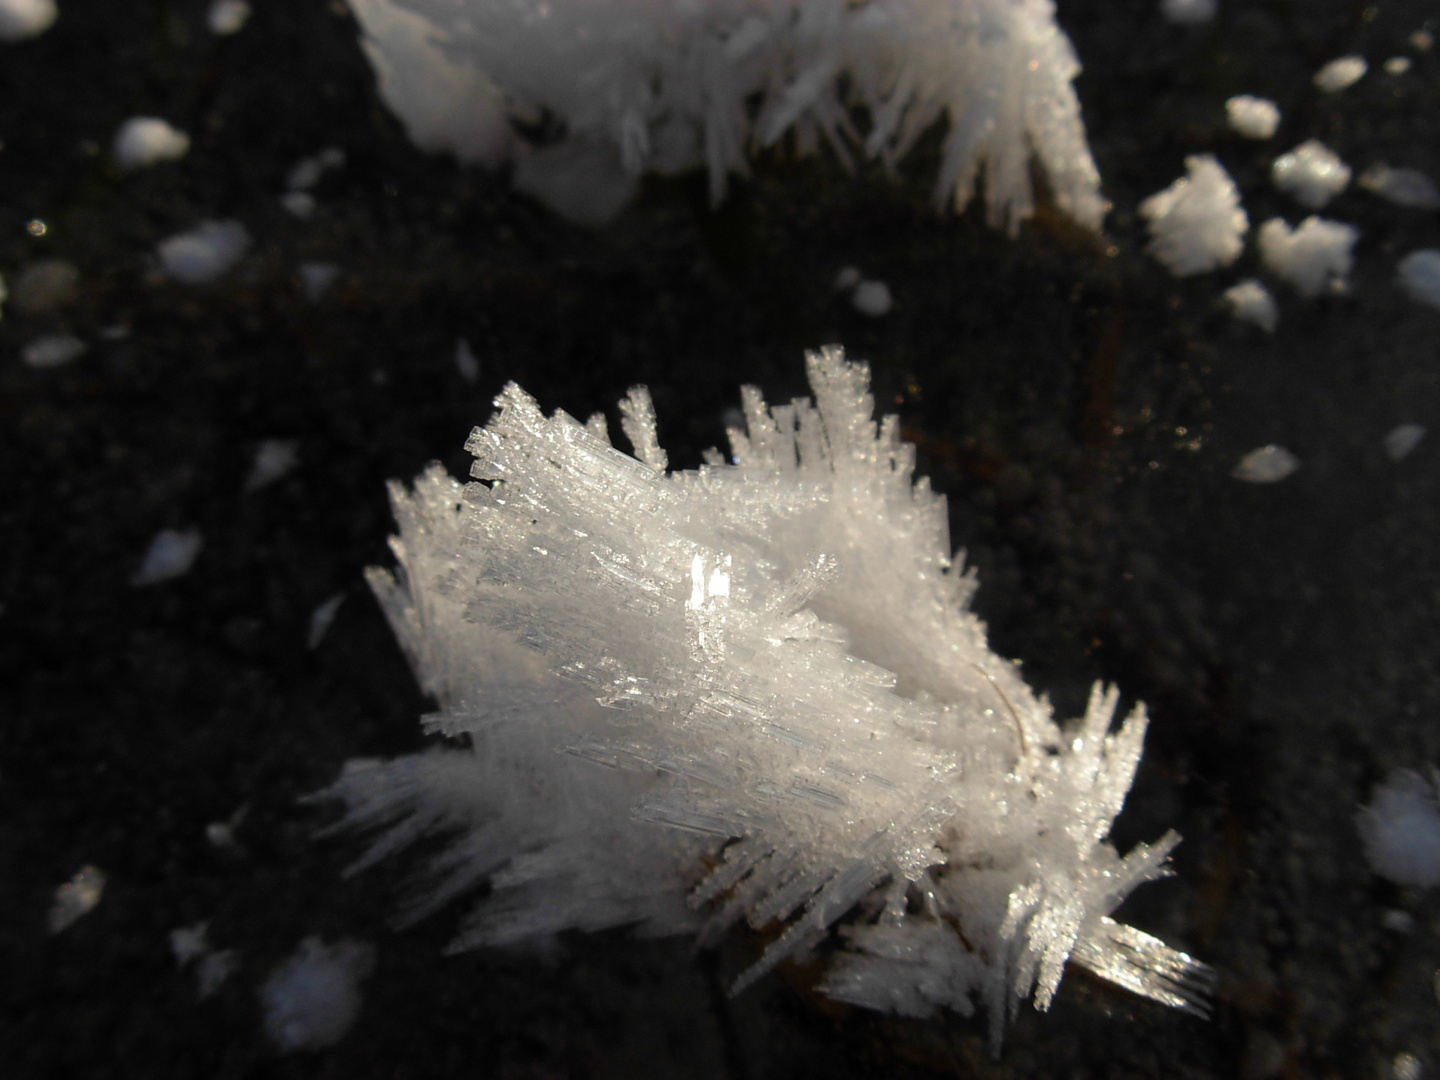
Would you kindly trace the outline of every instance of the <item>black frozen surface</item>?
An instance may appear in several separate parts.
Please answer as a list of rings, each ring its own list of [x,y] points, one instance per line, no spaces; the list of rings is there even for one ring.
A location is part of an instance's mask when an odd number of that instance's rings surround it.
[[[1350,190],[1325,211],[1363,230],[1351,294],[1306,304],[1279,290],[1283,322],[1273,338],[1232,322],[1218,296],[1255,263],[1180,284],[1148,260],[1134,206],[1181,174],[1186,153],[1216,152],[1241,185],[1252,222],[1300,212],[1267,186],[1268,160],[1309,136],[1325,140],[1359,171],[1378,159],[1440,175],[1440,57],[1406,45],[1434,9],[1425,3],[1225,3],[1215,24],[1190,30],[1163,23],[1152,0],[1075,0],[1060,11],[1087,69],[1077,85],[1113,212],[1098,242],[1045,212],[1015,240],[928,209],[933,160],[919,152],[900,179],[767,158],[718,213],[706,208],[703,180],[654,183],[610,230],[568,228],[491,177],[416,153],[379,103],[344,7],[313,0],[265,3],[236,37],[210,37],[201,3],[63,0],[59,24],[35,42],[0,48],[0,267],[12,287],[27,264],[62,257],[80,269],[76,298],[48,316],[7,312],[0,334],[0,1076],[13,1077],[461,1076],[540,1077],[1385,1077],[1402,1050],[1440,1070],[1440,902],[1369,876],[1351,818],[1385,770],[1440,760],[1440,492],[1440,313],[1409,302],[1392,284],[1396,259],[1440,240],[1438,220]],[[1122,847],[1174,827],[1185,835],[1173,880],[1141,889],[1124,915],[1220,969],[1215,1020],[1202,1023],[1070,972],[1049,1016],[1024,1008],[997,1063],[978,1020],[899,1021],[826,1003],[794,967],[730,1002],[722,989],[761,944],[738,936],[713,955],[616,933],[565,938],[552,956],[489,952],[443,957],[454,911],[403,933],[385,927],[404,862],[342,880],[354,844],[311,839],[326,813],[295,800],[332,780],[345,759],[413,750],[424,703],[359,573],[387,556],[386,478],[408,478],[435,457],[463,471],[462,441],[506,379],[581,417],[648,382],[673,464],[695,465],[747,380],[778,400],[802,389],[801,350],[834,341],[873,363],[878,401],[900,413],[926,472],[951,499],[953,540],[978,567],[993,644],[1073,716],[1092,678],[1112,679],[1152,708],[1148,754],[1116,835]],[[264,1041],[255,987],[308,934],[371,940],[379,953],[359,1024],[336,1049],[280,1059]],[[238,271],[214,286],[183,288],[154,274],[155,243],[210,217],[238,217],[257,241]],[[163,115],[194,137],[184,161],[125,175],[104,152],[117,125],[134,114]],[[239,950],[242,966],[208,1002],[170,956],[168,932],[208,918],[214,945]],[[205,548],[185,578],[142,590],[128,583],[154,533],[196,526]],[[54,889],[88,862],[110,879],[100,906],[58,937],[44,926]],[[314,219],[296,221],[278,203],[290,167],[330,144],[349,159],[320,183]],[[1247,144],[1225,131],[1222,101],[1240,91],[1275,97],[1285,114],[1276,140]],[[1303,468],[1275,486],[1246,486],[1228,475],[1241,454],[1271,441],[1292,449]],[[300,467],[269,489],[242,491],[255,447],[267,437],[299,440]],[[872,321],[830,288],[848,263],[890,284],[895,311]],[[35,371],[18,359],[25,342],[62,329],[89,340],[92,351],[66,367]],[[1332,99],[1308,82],[1323,61],[1354,51],[1370,58],[1370,75]],[[1386,459],[1380,439],[1402,421],[1436,432],[1402,463]],[[341,277],[317,304],[303,298],[297,265],[334,261]],[[337,591],[347,598],[321,647],[305,649],[310,611]],[[208,843],[205,828],[244,809],[233,849]],[[482,367],[473,386],[456,373],[455,339],[468,339]],[[1398,53],[1416,62],[1398,78],[1378,66]],[[1394,910],[1414,917],[1408,933],[1381,923]]]

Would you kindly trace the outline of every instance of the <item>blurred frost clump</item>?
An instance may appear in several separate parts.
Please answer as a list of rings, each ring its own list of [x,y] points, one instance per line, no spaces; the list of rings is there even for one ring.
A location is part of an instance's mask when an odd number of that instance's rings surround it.
[[[796,154],[810,154],[824,142],[847,165],[858,150],[891,166],[938,120],[949,122],[935,199],[961,209],[971,200],[983,172],[988,219],[1013,231],[1033,210],[1030,163],[1036,158],[1060,209],[1085,226],[1097,230],[1106,209],[1071,82],[1081,69],[1068,38],[1056,27],[1052,0],[609,0],[350,0],[384,96],[419,146],[487,165],[514,159],[516,184],[572,218],[596,223],[619,211],[640,173],[707,169],[713,200],[723,199],[729,175],[747,173],[747,153],[787,141]],[[516,138],[512,124],[540,129],[549,123],[554,137],[544,146]],[[862,133],[851,122],[855,106],[869,119]]]
[[[373,568],[368,577],[422,684],[440,705],[423,725],[459,742],[388,762],[352,761],[322,798],[343,800],[349,811],[337,827],[384,829],[358,866],[368,865],[431,832],[451,835],[404,915],[412,921],[489,882],[456,943],[457,949],[541,939],[562,930],[634,925],[647,934],[697,932],[706,944],[739,920],[782,931],[736,988],[820,943],[843,917],[845,944],[822,987],[833,998],[909,1016],[986,1006],[994,1042],[1021,997],[1048,1008],[1069,959],[1130,990],[1180,1008],[1203,1010],[1207,967],[1108,916],[1135,886],[1164,875],[1175,834],[1120,856],[1106,838],[1133,781],[1147,720],[1140,706],[1112,731],[1119,693],[1096,685],[1083,718],[1061,725],[1010,664],[990,650],[969,602],[976,580],[951,558],[944,499],[913,478],[914,447],[900,441],[897,417],[874,421],[868,369],[830,348],[807,359],[813,396],[770,408],[753,386],[742,390],[745,430],[730,430],[730,460],[711,450],[700,470],[668,472],[648,391],[637,387],[619,407],[634,458],[612,447],[603,413],[582,424],[559,410],[548,417],[513,383],[496,401],[499,411],[468,440],[476,481],[464,489],[435,465],[409,490],[392,483],[398,576]]]
[[[1395,770],[1374,791],[1371,804],[1361,809],[1356,819],[1368,859],[1375,873],[1402,885],[1429,886],[1440,885],[1440,807],[1437,802],[1436,776],[1430,782],[1412,770]]]
[[[1147,219],[1151,238],[1148,251],[1176,276],[1187,276],[1227,266],[1239,256],[1243,248],[1243,238],[1248,229],[1248,218],[1240,203],[1238,188],[1224,169],[1212,155],[1196,155],[1186,158],[1188,175],[1140,203],[1140,213]]]

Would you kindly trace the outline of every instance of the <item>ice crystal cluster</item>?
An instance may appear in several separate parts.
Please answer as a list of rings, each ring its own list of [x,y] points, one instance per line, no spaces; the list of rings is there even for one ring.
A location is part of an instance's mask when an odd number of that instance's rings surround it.
[[[874,422],[868,369],[830,348],[807,357],[813,397],[769,408],[754,387],[742,390],[746,431],[730,430],[731,461],[712,450],[699,470],[668,472],[647,390],[637,387],[619,406],[634,458],[611,446],[602,414],[583,424],[560,411],[548,416],[513,383],[496,400],[498,412],[468,440],[476,481],[464,488],[435,465],[409,489],[393,484],[398,575],[372,568],[369,579],[424,688],[440,705],[423,726],[456,742],[395,761],[354,761],[320,798],[344,800],[348,811],[336,827],[382,830],[357,870],[435,831],[452,837],[404,912],[412,921],[487,880],[491,886],[455,941],[459,950],[634,923],[644,933],[698,932],[704,944],[740,920],[784,929],[736,985],[738,991],[788,958],[840,944],[821,989],[844,1002],[912,1015],[985,1004],[997,1045],[1005,1016],[1027,998],[1048,1007],[1069,959],[1126,988],[1173,1006],[1203,1011],[1207,967],[1109,916],[1135,885],[1163,876],[1175,834],[1120,856],[1105,839],[1133,781],[1147,720],[1139,705],[1112,731],[1119,692],[1096,685],[1083,718],[1062,726],[1009,663],[988,649],[982,623],[966,608],[976,581],[950,554],[945,501],[912,475],[914,448],[899,440],[897,417]]]
[[[419,145],[488,165],[516,157],[516,183],[573,217],[601,219],[618,208],[638,174],[706,168],[714,200],[724,197],[728,176],[747,172],[747,152],[775,145],[793,133],[793,150],[805,155],[825,143],[848,165],[857,149],[892,166],[938,120],[948,123],[936,200],[963,208],[974,195],[982,172],[989,220],[1013,228],[1033,211],[1030,163],[1036,157],[1062,210],[1087,227],[1098,229],[1105,210],[1072,83],[1080,68],[1072,46],[1055,22],[1052,0],[609,0],[351,0],[384,97]],[[511,122],[535,124],[548,117],[563,126],[563,139],[538,153],[515,139]]]

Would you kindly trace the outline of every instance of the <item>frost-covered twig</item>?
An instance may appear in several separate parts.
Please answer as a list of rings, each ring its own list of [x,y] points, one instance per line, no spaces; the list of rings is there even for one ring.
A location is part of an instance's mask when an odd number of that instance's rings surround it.
[[[910,1014],[987,1005],[997,1046],[1005,1015],[1027,997],[1047,1008],[1068,958],[1155,1001],[1203,1012],[1207,967],[1108,916],[1135,885],[1162,876],[1175,835],[1121,857],[1105,839],[1133,780],[1147,719],[1139,706],[1112,731],[1119,692],[1096,685],[1083,719],[1061,727],[1010,664],[988,649],[982,624],[967,608],[976,580],[950,558],[945,500],[912,475],[914,456],[893,415],[875,423],[867,368],[828,348],[807,358],[813,397],[769,408],[754,387],[742,390],[746,431],[731,430],[731,461],[712,451],[701,469],[668,473],[648,392],[636,388],[620,407],[633,458],[612,447],[601,414],[583,424],[558,411],[548,417],[513,383],[496,400],[498,412],[469,438],[475,482],[464,488],[434,465],[408,490],[392,484],[399,576],[373,569],[369,579],[424,687],[441,706],[424,724],[459,743],[389,762],[352,762],[327,793],[350,808],[339,827],[384,828],[357,870],[435,830],[453,835],[404,913],[417,919],[488,878],[492,888],[454,943],[460,949],[630,923],[647,933],[698,932],[704,943],[740,919],[786,926],[736,989],[817,944],[844,918],[846,945],[822,989],[847,1002]]]

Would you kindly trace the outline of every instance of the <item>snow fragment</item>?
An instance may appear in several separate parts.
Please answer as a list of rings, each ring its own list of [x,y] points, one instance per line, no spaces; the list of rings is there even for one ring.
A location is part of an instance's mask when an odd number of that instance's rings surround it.
[[[1394,428],[1384,437],[1383,444],[1386,455],[1390,460],[1398,462],[1406,457],[1415,450],[1426,435],[1426,427],[1417,423],[1405,423]]]
[[[345,939],[328,946],[316,935],[302,941],[299,950],[273,971],[260,991],[266,1033],[282,1053],[327,1047],[337,1044],[355,1021],[362,1005],[359,983],[372,972],[374,961],[373,947]]]
[[[1271,138],[1277,129],[1281,118],[1280,110],[1274,101],[1247,95],[1236,95],[1226,101],[1227,120],[1231,129],[1245,138],[1263,140]]]
[[[51,314],[70,304],[77,296],[80,277],[78,269],[70,262],[60,259],[47,259],[28,265],[17,279],[11,298],[11,303],[16,312],[28,315],[44,315]]]
[[[454,355],[457,372],[465,382],[473,384],[477,381],[480,373],[480,363],[467,340],[458,337]]]
[[[1248,229],[1248,219],[1240,203],[1238,189],[1218,161],[1211,155],[1194,155],[1186,158],[1188,175],[1143,201],[1138,210],[1149,222],[1150,242],[1147,250],[1175,276],[1185,276],[1205,272],[1230,264],[1238,257],[1243,247],[1243,237]]]
[[[204,1001],[213,995],[238,966],[240,954],[235,948],[210,952],[202,958],[196,972],[198,997]]]
[[[1264,224],[1258,232],[1258,245],[1263,264],[1269,270],[1293,286],[1301,295],[1312,298],[1326,291],[1343,293],[1348,287],[1348,276],[1353,264],[1352,251],[1360,232],[1352,226],[1311,215],[1294,231],[1284,219],[1274,218]]]
[[[713,202],[723,200],[730,176],[747,172],[747,154],[790,140],[799,155],[827,146],[848,162],[857,150],[890,166],[930,128],[949,122],[934,196],[938,205],[963,208],[982,186],[990,223],[1013,230],[1034,212],[1029,157],[1039,165],[1062,213],[1096,231],[1106,211],[1073,86],[1080,65],[1049,0],[885,0],[854,4],[815,0],[743,0],[733,3],[554,0],[499,4],[486,0],[418,4],[394,0],[351,0],[382,96],[422,149],[455,152],[461,159],[492,166],[514,160],[521,189],[574,220],[595,224],[619,209],[640,173],[705,169]],[[544,112],[557,117],[566,133],[559,143],[534,154],[508,123]],[[864,138],[853,132],[849,117],[855,108],[869,112]]]
[[[1311,139],[1275,159],[1271,171],[1272,180],[1276,187],[1290,195],[1307,208],[1319,209],[1333,197],[1343,191],[1350,181],[1351,170],[1334,152],[1317,140]]]
[[[1162,0],[1161,9],[1163,15],[1169,22],[1185,25],[1195,25],[1211,21],[1218,10],[1218,0]]]
[[[1372,803],[1359,811],[1356,821],[1371,868],[1377,874],[1398,884],[1427,887],[1440,884],[1440,808],[1437,804],[1435,787],[1417,773],[1404,769],[1391,772],[1372,794]]]
[[[163,269],[168,276],[187,284],[202,284],[214,281],[226,274],[239,262],[250,245],[250,237],[242,224],[234,220],[220,221],[205,221],[193,230],[170,237],[157,247]]]
[[[1429,248],[1412,252],[1399,261],[1397,268],[1397,282],[1403,291],[1415,301],[1440,308],[1440,250]]]
[[[851,265],[842,268],[837,274],[833,283],[833,289],[838,292],[847,292],[852,291],[860,284],[863,279],[862,273],[858,267]]]
[[[178,965],[182,968],[207,953],[210,949],[207,939],[208,921],[203,921],[191,927],[182,927],[171,931],[169,938],[172,951]]]
[[[38,36],[53,25],[58,16],[58,8],[55,0],[0,0],[0,41],[17,42]]]
[[[1362,57],[1351,55],[1335,59],[1325,64],[1313,77],[1314,85],[1324,93],[1336,93],[1352,85],[1364,76],[1369,67]]]
[[[138,116],[126,121],[117,132],[112,145],[112,155],[121,168],[129,170],[137,169],[165,161],[181,159],[191,147],[189,135],[175,128],[162,118]]]
[[[22,353],[22,359],[27,366],[43,369],[62,366],[85,354],[88,350],[88,345],[82,340],[70,334],[56,334],[43,336],[34,340],[25,347]]]
[[[182,576],[190,570],[203,545],[202,537],[197,529],[192,528],[184,531],[162,530],[153,538],[140,567],[130,580],[131,586],[144,587],[162,583]]]
[[[1362,173],[1356,182],[1359,186],[1400,206],[1419,209],[1440,209],[1440,188],[1423,172],[1410,168],[1393,168],[1383,163],[1377,163]]]
[[[303,191],[291,191],[284,194],[280,199],[283,208],[293,216],[301,220],[308,220],[313,214],[317,204],[313,195]]]
[[[852,305],[860,312],[868,316],[878,318],[888,313],[893,308],[893,298],[887,284],[877,280],[863,280],[855,287],[851,297]]]
[[[106,876],[102,871],[92,865],[87,864],[80,869],[71,880],[63,884],[57,889],[53,903],[48,914],[48,928],[51,935],[60,933],[97,906],[100,901],[106,881]]]
[[[338,147],[327,147],[315,155],[301,160],[293,167],[288,175],[286,185],[287,189],[292,192],[307,191],[314,187],[327,171],[343,167],[346,159],[345,151]]]
[[[245,0],[214,0],[207,13],[207,25],[212,34],[219,36],[228,36],[239,31],[251,15],[251,5]]]
[[[317,303],[338,277],[340,272],[339,266],[330,262],[310,262],[299,265],[298,272],[302,291],[310,303]]]
[[[1225,290],[1223,296],[1235,318],[1259,327],[1269,333],[1273,333],[1278,326],[1279,316],[1278,306],[1270,293],[1260,281],[1251,277]]]
[[[313,651],[321,644],[336,616],[345,598],[345,594],[341,592],[330,597],[315,608],[311,616],[307,633],[307,649]]]
[[[1414,931],[1415,925],[1415,919],[1408,912],[1398,909],[1391,909],[1384,912],[1381,919],[1381,924],[1384,929],[1399,934],[1408,934]]]
[[[268,439],[261,442],[256,450],[244,488],[246,492],[256,491],[283,477],[298,464],[298,441],[291,439]]]
[[[1277,482],[1286,478],[1299,468],[1300,462],[1296,456],[1282,446],[1270,444],[1251,451],[1243,456],[1231,474],[1234,478],[1248,483],[1265,484]]]
[[[1421,1080],[1423,1073],[1423,1067],[1419,1058],[1407,1051],[1402,1051],[1396,1055],[1391,1064],[1390,1080]]]
[[[1399,76],[1408,72],[1412,66],[1412,61],[1409,57],[1397,56],[1387,59],[1382,65],[1385,72],[1392,76]]]

